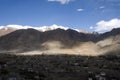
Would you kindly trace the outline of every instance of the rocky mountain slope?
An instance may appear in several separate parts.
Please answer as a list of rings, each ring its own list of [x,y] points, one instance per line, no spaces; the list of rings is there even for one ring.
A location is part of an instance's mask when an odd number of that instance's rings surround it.
[[[44,32],[41,32],[37,30],[33,29],[19,29],[21,30],[17,30],[6,35],[0,37],[0,45],[1,43],[0,48],[3,49],[8,49],[6,50],[18,48],[20,49],[21,48],[30,48],[30,50],[33,46],[34,48],[39,46],[40,47],[42,43],[46,42],[47,41],[59,41],[63,44],[68,47],[71,47],[75,45],[79,42],[89,41],[90,39],[88,35],[89,34],[80,33],[76,31],[70,29],[66,30],[61,29],[57,29]]]
[[[0,36],[2,36],[10,33],[16,30],[15,28],[8,27],[6,28],[0,28]]]
[[[85,54],[95,54],[100,55],[106,53],[116,52],[119,53],[120,47],[120,28],[116,29],[113,29],[112,31],[101,34],[97,34],[87,33],[79,32],[75,30],[71,29],[65,29],[67,30],[61,29],[59,28],[42,32],[42,31],[37,30],[30,28],[32,29],[22,29],[16,30],[12,32],[0,37],[0,51],[8,51],[21,52],[35,50],[39,50],[44,51],[48,50],[48,53],[50,50],[50,53],[53,52],[54,49],[55,53],[68,53]]]

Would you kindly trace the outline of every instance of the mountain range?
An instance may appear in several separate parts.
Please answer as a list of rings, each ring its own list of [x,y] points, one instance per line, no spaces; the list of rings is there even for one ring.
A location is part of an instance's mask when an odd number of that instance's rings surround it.
[[[50,28],[46,30],[42,31],[42,30],[30,28],[26,29],[7,28],[6,28],[1,28],[0,31],[0,52],[11,53],[26,53],[32,51],[38,51],[42,53],[52,53],[56,54],[59,53],[83,55],[95,55],[112,54],[119,54],[120,52],[120,28],[114,29],[108,32],[100,34],[98,33],[91,33],[84,31],[80,31],[72,29],[66,28],[56,28],[52,29]]]

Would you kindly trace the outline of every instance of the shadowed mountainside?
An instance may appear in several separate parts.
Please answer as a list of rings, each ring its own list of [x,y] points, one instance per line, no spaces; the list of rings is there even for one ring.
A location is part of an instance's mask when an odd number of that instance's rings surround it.
[[[22,30],[17,30],[13,32],[11,32],[11,33],[4,36],[0,37],[0,49],[4,49],[8,50],[15,49],[28,49],[37,48],[41,47],[41,44],[47,41],[59,41],[67,47],[71,47],[75,45],[80,42],[90,41],[91,37],[87,35],[91,35],[89,34],[79,33],[79,32],[69,29],[68,30],[58,29],[50,31],[42,32],[38,31],[34,29],[20,29]]]
[[[120,46],[120,28],[116,29],[113,29],[112,31],[101,34],[84,33],[78,32],[74,30],[70,29],[65,30],[61,29],[58,28],[58,29],[42,32],[39,31],[34,29],[23,29],[17,30],[6,35],[0,37],[0,50],[3,51],[9,51],[20,52],[36,50],[40,50],[44,51],[45,50],[49,50],[46,52],[52,51],[53,53],[53,51],[57,53],[60,52],[70,53],[81,54],[99,54],[97,55],[102,54],[117,51],[119,54]]]
[[[80,33],[70,29],[66,30],[58,29],[50,31],[42,32],[32,29],[21,29],[23,30],[18,30],[8,34],[0,37],[0,80],[8,80],[12,79],[21,80],[90,80],[88,79],[97,80],[101,80],[99,79],[108,80],[120,80],[120,56],[118,56],[118,54],[120,54],[120,36],[119,29],[115,29],[109,32],[101,34],[90,34]],[[103,53],[110,54],[112,55],[103,55]],[[16,50],[14,55],[14,51],[11,50]],[[12,54],[6,54],[10,52]],[[94,56],[89,56],[89,55],[93,55]],[[113,54],[117,54],[117,57],[116,55],[115,55]],[[95,56],[98,55],[100,56]]]

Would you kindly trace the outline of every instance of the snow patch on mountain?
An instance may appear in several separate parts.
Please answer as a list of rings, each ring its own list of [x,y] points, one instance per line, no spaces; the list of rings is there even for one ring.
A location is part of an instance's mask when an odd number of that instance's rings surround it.
[[[27,29],[32,28],[38,30],[42,32],[53,30],[60,28],[60,29],[67,30],[71,28],[67,27],[66,27],[54,24],[50,26],[44,26],[40,27],[39,25],[39,27],[24,25],[26,26],[21,25],[17,25],[13,24],[12,25],[0,26],[0,29],[3,29],[7,31],[9,27],[10,28],[11,28],[15,30],[22,29]],[[72,29],[78,32],[89,33],[88,31],[76,29]]]
[[[66,30],[70,28],[67,27],[59,26],[55,24],[54,24],[50,26],[48,26],[36,27],[25,25],[26,26],[20,25],[13,25],[15,24],[12,25],[0,26],[0,30],[1,29],[5,28],[3,29],[7,30],[7,28],[20,29],[27,29],[31,28],[39,30],[45,32],[43,31],[53,30],[58,28]]]

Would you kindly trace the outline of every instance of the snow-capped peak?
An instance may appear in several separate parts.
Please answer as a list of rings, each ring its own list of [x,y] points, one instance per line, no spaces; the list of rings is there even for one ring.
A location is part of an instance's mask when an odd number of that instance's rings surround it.
[[[54,30],[59,28],[62,29],[66,30],[70,28],[67,27],[59,26],[55,24],[54,25],[48,26],[39,27],[35,27],[35,29],[45,32],[44,31]]]
[[[44,26],[40,27],[39,25],[39,27],[35,27],[26,25],[25,26],[21,25],[17,25],[13,24],[12,25],[0,26],[0,29],[8,30],[11,29],[15,30],[22,29],[27,29],[32,28],[38,30],[42,32],[53,30],[60,28],[61,29],[66,30],[70,28],[68,27],[61,26],[54,24],[50,26]],[[89,32],[83,30],[73,29],[74,30],[78,32],[89,33]]]
[[[52,30],[60,28],[61,29],[67,30],[69,28],[67,27],[59,26],[55,24],[54,24],[50,26],[48,26],[36,27],[25,25],[27,26],[17,25],[10,25],[4,26],[0,26],[0,29],[4,29],[7,30],[8,28],[12,28],[17,30],[20,29],[27,29],[31,28],[44,32],[45,31]]]

